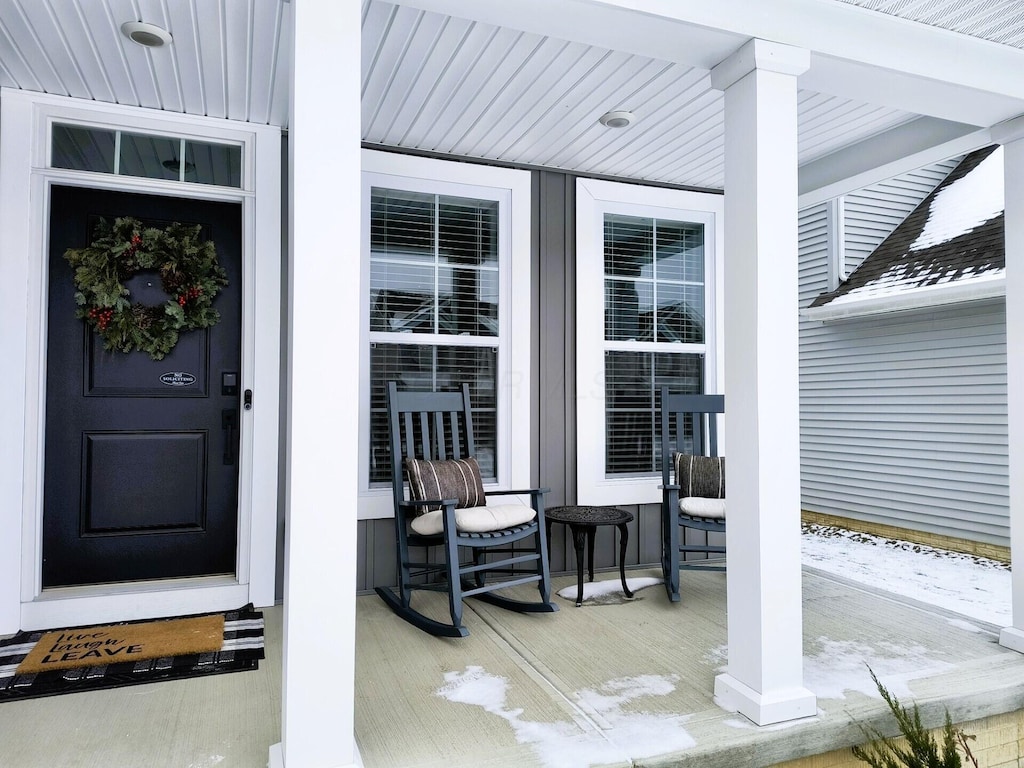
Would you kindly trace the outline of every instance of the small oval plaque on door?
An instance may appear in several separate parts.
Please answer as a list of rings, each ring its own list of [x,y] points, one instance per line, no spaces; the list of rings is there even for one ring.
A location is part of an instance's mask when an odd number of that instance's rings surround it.
[[[193,385],[196,381],[196,376],[190,373],[184,372],[167,372],[160,377],[160,381],[167,386],[180,387]]]

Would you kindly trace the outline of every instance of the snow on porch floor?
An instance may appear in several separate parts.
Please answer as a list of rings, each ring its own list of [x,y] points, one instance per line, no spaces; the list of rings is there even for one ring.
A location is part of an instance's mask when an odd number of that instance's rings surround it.
[[[947,708],[955,721],[967,721],[1024,707],[1024,656],[998,646],[996,626],[921,602],[921,589],[907,599],[806,567],[803,581],[805,683],[818,697],[818,717],[761,729],[740,715],[722,710],[713,702],[714,677],[726,664],[725,574],[683,572],[683,602],[671,605],[661,586],[643,588],[633,600],[602,600],[575,608],[575,578],[555,578],[555,590],[570,587],[571,599],[556,598],[561,611],[545,615],[515,614],[469,600],[464,618],[471,635],[463,641],[431,638],[395,617],[375,595],[357,600],[356,733],[365,767],[450,768],[637,766],[759,767],[863,742],[857,722],[887,727],[886,709],[872,686],[868,664],[900,699],[917,701],[926,725],[940,725]],[[442,612],[444,596],[426,593],[413,597]],[[634,570],[630,578],[657,577],[655,570]],[[598,579],[618,582],[617,573],[605,573]]]

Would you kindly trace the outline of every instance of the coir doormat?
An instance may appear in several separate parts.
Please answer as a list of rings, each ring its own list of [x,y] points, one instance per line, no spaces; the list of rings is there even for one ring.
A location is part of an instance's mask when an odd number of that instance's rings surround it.
[[[7,640],[0,640],[0,701],[28,698],[165,680],[255,669],[264,655],[263,615],[248,605],[236,611],[153,621],[142,621],[44,631],[22,632]]]

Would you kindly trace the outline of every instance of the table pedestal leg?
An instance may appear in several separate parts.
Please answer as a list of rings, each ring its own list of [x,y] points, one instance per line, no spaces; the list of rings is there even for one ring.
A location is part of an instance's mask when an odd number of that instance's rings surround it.
[[[588,580],[593,583],[594,580],[594,556],[596,532],[596,525],[587,529],[588,563]]]
[[[576,607],[581,607],[583,599],[584,579],[584,539],[587,533],[586,529],[578,526],[570,526],[571,530],[577,563],[578,588],[577,592]]]
[[[633,598],[633,593],[628,589],[625,571],[625,561],[628,538],[628,530],[625,523],[617,525],[620,533],[620,555],[619,559],[620,575],[624,593],[627,598]]]

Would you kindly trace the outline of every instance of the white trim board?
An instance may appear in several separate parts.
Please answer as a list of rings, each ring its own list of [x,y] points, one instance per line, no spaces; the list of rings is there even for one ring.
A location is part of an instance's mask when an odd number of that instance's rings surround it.
[[[531,173],[526,171],[367,150],[362,150],[362,189],[361,276],[361,371],[365,371],[360,382],[360,434],[368,446],[369,424],[369,334],[365,325],[369,316],[370,272],[369,196],[371,186],[391,186],[398,189],[499,200],[500,257],[508,261],[500,266],[499,328],[503,341],[499,346],[498,417],[498,483],[484,490],[532,488],[530,452],[520,447],[530,445],[529,428],[532,410],[532,388],[527,384],[530,380],[532,304],[531,283]],[[364,450],[359,453],[359,519],[389,518],[394,515],[391,487],[367,489],[369,451]]]
[[[604,264],[603,218],[605,212],[703,222],[705,226],[705,297],[707,338],[701,350],[705,356],[705,392],[718,393],[724,384],[723,326],[724,318],[723,260],[724,250],[724,195],[673,190],[589,179],[576,179],[576,391],[577,499],[579,503],[610,504],[629,504],[656,503],[661,501],[660,475],[609,478],[605,476],[606,422],[604,371]],[[664,344],[635,345],[650,351],[666,351]]]
[[[0,633],[115,617],[123,620],[160,616],[180,605],[194,611],[223,609],[239,601],[269,606],[274,598],[276,548],[280,361],[281,200],[280,129],[2,89],[0,97],[0,265],[5,276],[0,297],[7,309],[0,350],[9,366],[0,381],[0,397],[6,405],[0,420],[5,436],[5,461],[0,463],[0,491],[6,500],[0,521],[11,534],[0,546]],[[42,590],[40,572],[45,385],[46,251],[49,186],[58,184],[238,202],[242,208],[243,274],[242,388],[254,390],[254,409],[242,413],[240,458],[237,572],[230,584],[211,585],[208,580],[179,580],[138,585],[110,585],[54,596]],[[50,125],[54,120],[237,143],[243,147],[243,189],[234,189],[47,168]]]

